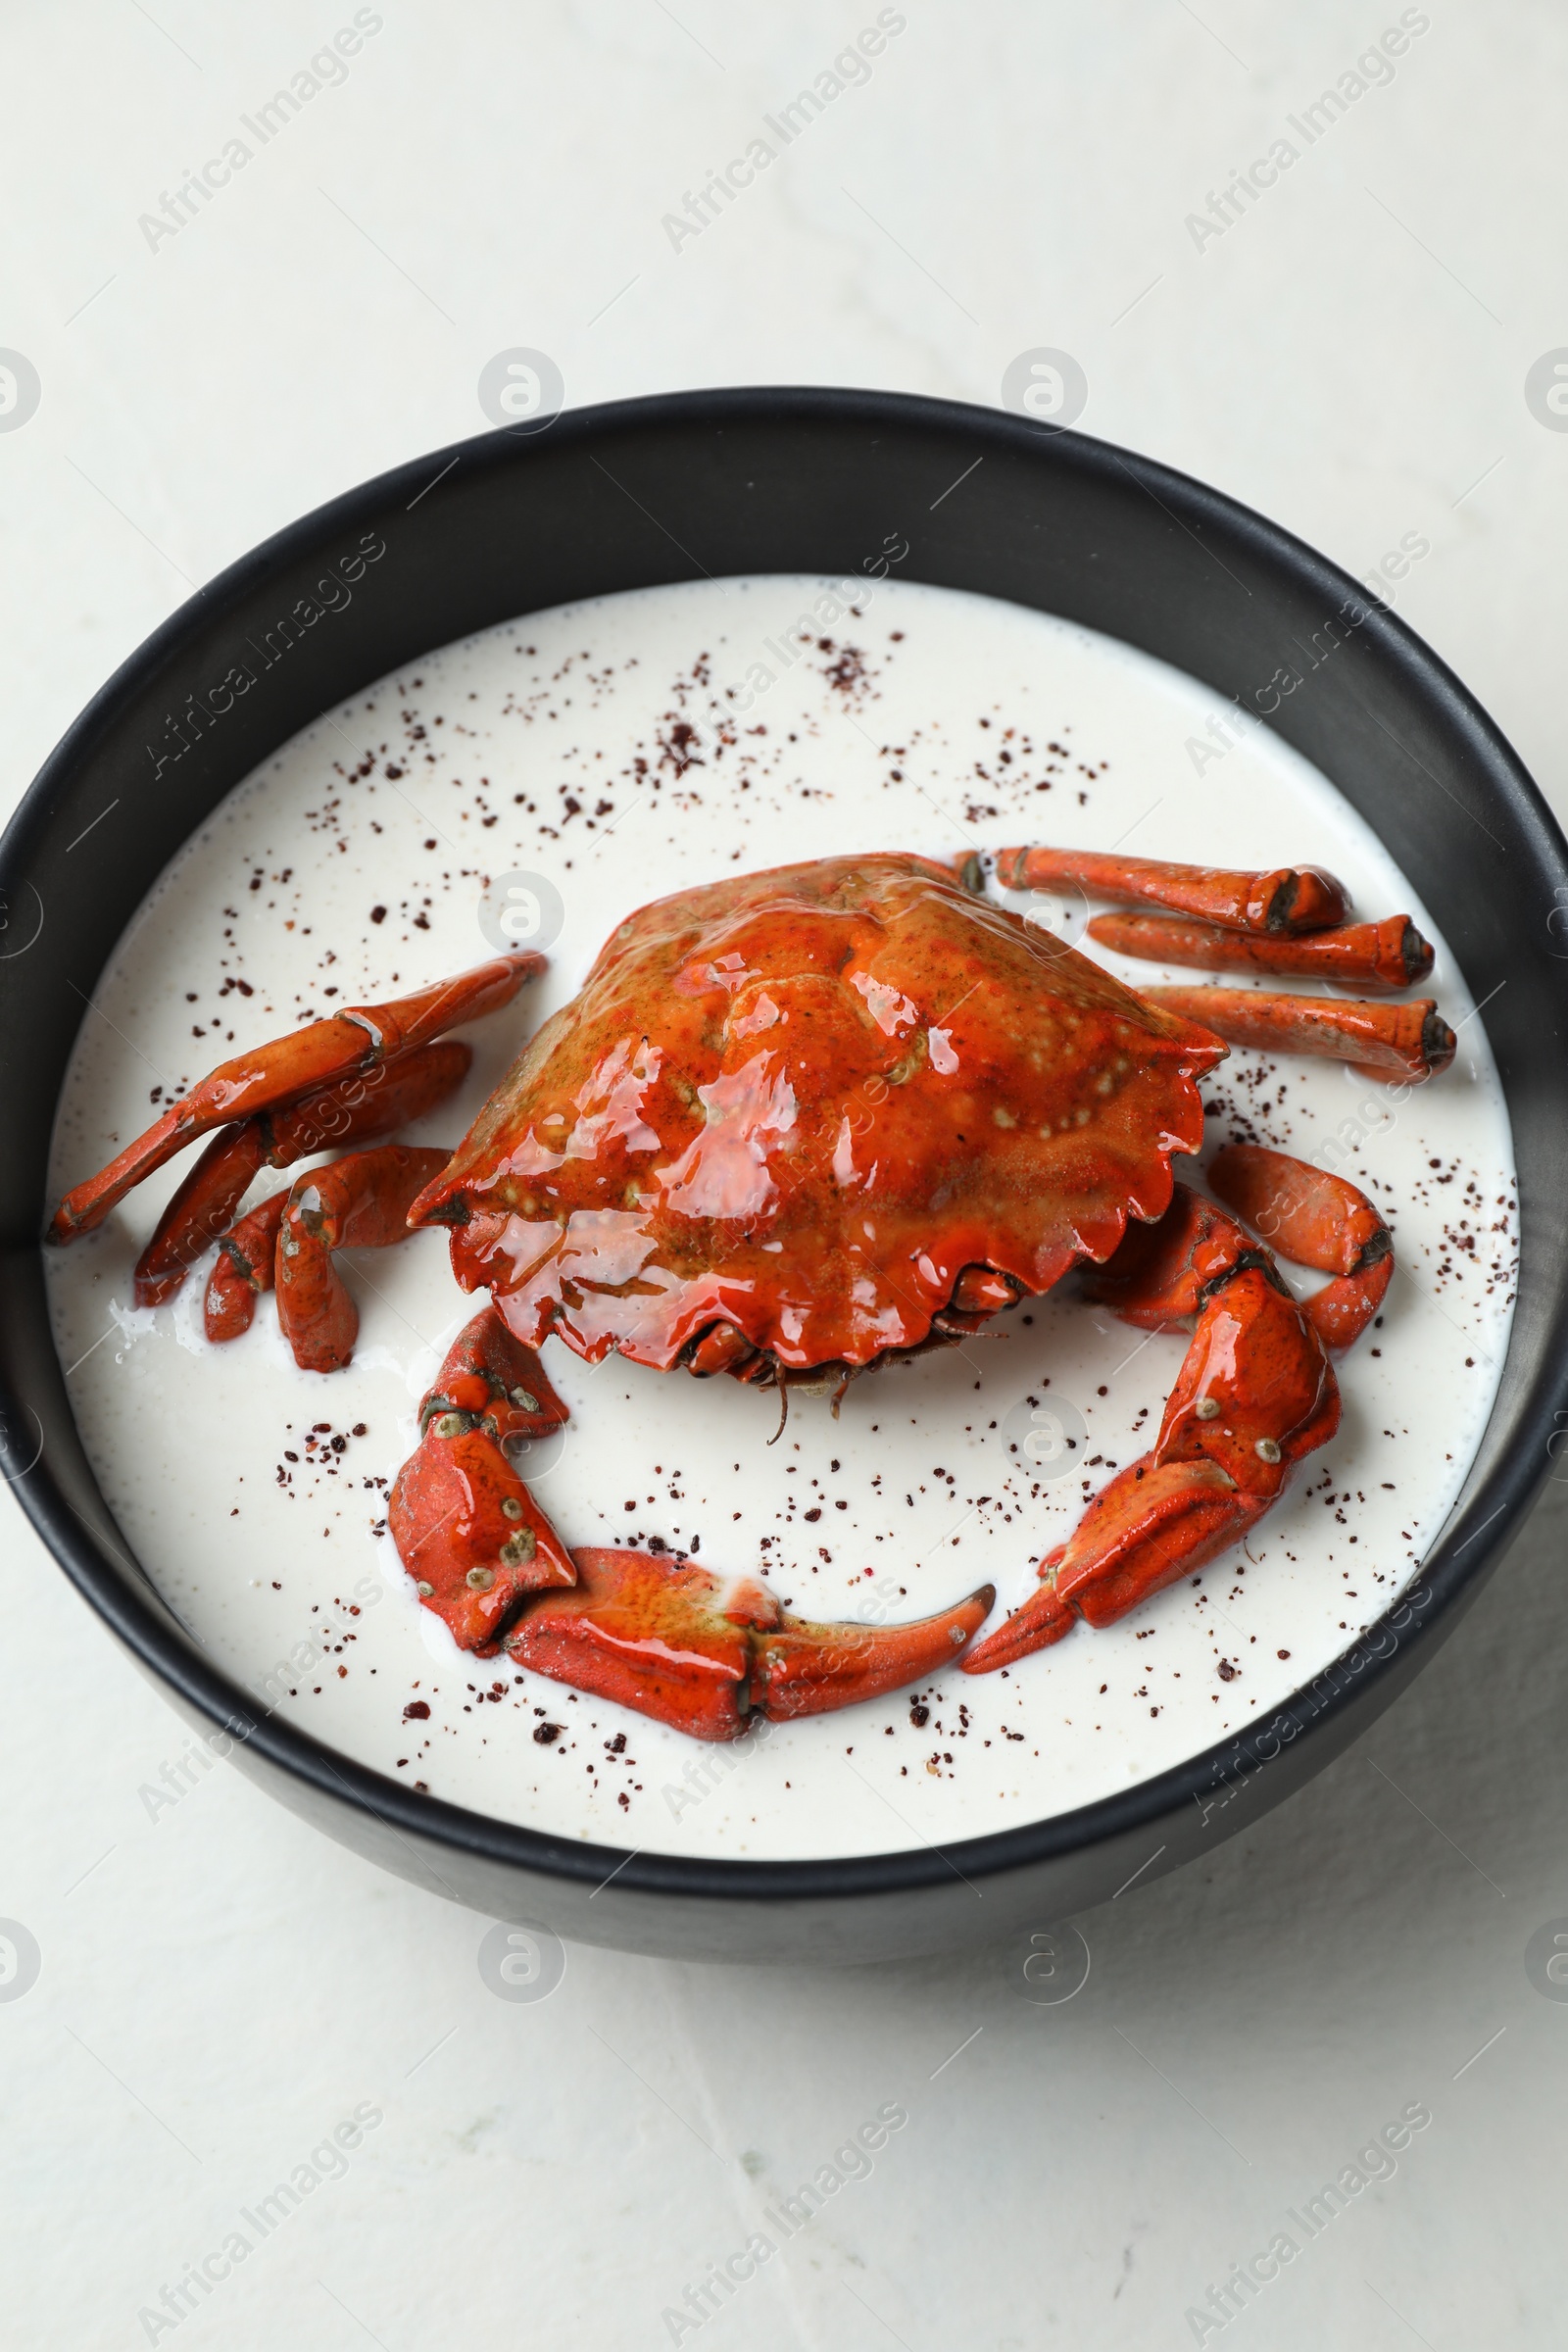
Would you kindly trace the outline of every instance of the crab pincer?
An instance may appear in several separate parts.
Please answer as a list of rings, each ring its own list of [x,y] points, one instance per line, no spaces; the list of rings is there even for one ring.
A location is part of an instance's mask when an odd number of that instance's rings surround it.
[[[547,968],[545,956],[529,952],[503,955],[466,973],[382,1004],[351,1007],[231,1058],[207,1075],[105,1167],[64,1196],[48,1230],[48,1240],[63,1245],[94,1229],[126,1195],[172,1157],[212,1129],[280,1108],[371,1069],[509,1004],[525,982]]]
[[[967,1673],[991,1672],[1061,1638],[1080,1616],[1094,1628],[1107,1625],[1237,1543],[1279,1498],[1298,1461],[1332,1438],[1341,1417],[1338,1386],[1316,1322],[1286,1289],[1268,1253],[1225,1211],[1178,1183],[1169,1211],[1152,1226],[1131,1227],[1121,1248],[1087,1284],[1088,1294],[1133,1323],[1153,1329],[1193,1314],[1194,1332],[1153,1446],[1102,1489],[1067,1541],[1042,1560],[1038,1592],[962,1662]],[[1381,1232],[1381,1221],[1354,1188],[1340,1184],[1346,1200],[1334,1204],[1309,1182],[1319,1173],[1271,1152],[1265,1168],[1231,1169],[1233,1193],[1250,1181],[1252,1203],[1284,1200],[1275,1219],[1286,1254],[1329,1247],[1324,1223],[1351,1221],[1338,1248],[1341,1258],[1357,1254],[1360,1212]]]
[[[568,1417],[532,1349],[520,1344],[492,1304],[464,1328],[421,1405],[421,1443],[393,1487],[388,1515],[394,1542],[424,1604],[445,1621],[461,1646],[490,1656],[500,1643],[514,1662],[713,1741],[738,1738],[756,1714],[778,1720],[834,1710],[929,1677],[955,1661],[989,1613],[995,1592],[989,1586],[931,1618],[892,1628],[793,1618],[760,1580],[723,1576],[667,1555],[622,1547],[566,1549],[509,1457],[511,1449],[561,1427]]]
[[[1336,1277],[1301,1303],[1303,1313],[1324,1345],[1342,1350],[1357,1340],[1383,1301],[1395,1270],[1394,1243],[1384,1220],[1364,1195],[1348,1182],[1289,1155],[1260,1146],[1230,1145],[1216,1154],[1208,1169],[1208,1181],[1217,1195],[1287,1258]]]
[[[943,1670],[956,1660],[993,1606],[994,1589],[987,1586],[935,1616],[894,1628],[813,1622],[792,1617],[764,1585],[625,1548],[582,1548],[572,1554],[579,1577],[573,1590],[548,1594],[529,1607],[503,1643],[514,1661],[714,1742],[741,1738],[756,1717],[783,1720],[831,1711],[887,1693]]]

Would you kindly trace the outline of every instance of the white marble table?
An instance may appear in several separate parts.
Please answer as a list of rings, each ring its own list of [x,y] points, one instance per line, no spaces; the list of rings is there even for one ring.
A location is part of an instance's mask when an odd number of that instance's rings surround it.
[[[1567,1907],[1561,1554],[1567,1489],[1554,1487],[1462,1635],[1361,1745],[1254,1834],[1080,1922],[1095,1960],[1084,1993],[1058,2009],[1026,2006],[986,1959],[840,1976],[664,1965],[579,1948],[548,2002],[504,2004],[478,1978],[480,1923],[345,1856],[220,1767],[181,1783],[185,1736],[5,1506],[0,1909],[37,1938],[42,1974],[0,2013],[3,2337],[19,2346],[504,2346],[1017,2347],[1544,2345],[1561,2340],[1564,2006],[1526,1978],[1526,1942]],[[1489,704],[1559,808],[1568,441],[1526,407],[1527,369],[1568,337],[1561,270],[1560,108],[1568,20],[1527,0],[1414,10],[1149,0],[884,10],[883,47],[812,115],[793,105],[879,18],[875,7],[754,12],[706,0],[377,8],[319,12],[287,1],[238,22],[208,0],[91,0],[8,22],[1,341],[38,370],[37,414],[0,438],[7,807],[93,687],[197,584],[290,516],[388,464],[481,427],[477,375],[506,347],[547,350],[574,402],[699,383],[794,380],[878,384],[992,401],[1020,351],[1063,347],[1088,377],[1085,426],[1215,480],[1361,572],[1412,531],[1432,543],[1396,602]],[[811,2221],[699,2323],[685,2295],[881,2108],[908,2118]],[[1305,2205],[1409,2108],[1431,2118],[1330,2216]],[[1232,2317],[1189,2315],[1284,2231],[1300,2250]],[[778,151],[696,230],[665,224],[759,137]],[[1403,21],[1392,67],[1356,63]],[[256,2206],[305,2166],[298,2205]]]

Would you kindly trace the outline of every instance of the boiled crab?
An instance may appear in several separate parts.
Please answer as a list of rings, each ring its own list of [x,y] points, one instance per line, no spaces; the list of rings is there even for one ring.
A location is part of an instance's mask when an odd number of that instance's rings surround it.
[[[721,881],[647,906],[614,930],[579,994],[541,1027],[452,1155],[381,1142],[314,1168],[234,1221],[253,1177],[338,1143],[368,1146],[449,1097],[470,1056],[442,1033],[501,1008],[545,964],[515,954],[397,1003],[348,1009],[235,1058],[202,1081],[56,1212],[53,1241],[83,1235],[169,1156],[217,1128],[137,1263],[138,1301],[166,1298],[216,1238],[206,1315],[215,1342],[242,1330],[270,1287],[299,1363],[326,1373],[349,1361],[358,1316],[332,1252],[445,1225],[459,1283],[491,1296],[442,1364],[388,1514],[403,1563],[457,1639],[712,1740],[736,1737],[756,1713],[780,1718],[839,1707],[961,1664],[983,1674],[1057,1640],[1079,1622],[1106,1626],[1245,1536],[1340,1420],[1330,1350],[1349,1346],[1376,1312],[1394,1271],[1390,1235],[1373,1205],[1350,1184],[1262,1147],[1230,1146],[1209,1164],[1210,1200],[1171,1174],[1203,1139],[1199,1080],[1235,1042],[1338,1056],[1383,1077],[1424,1078],[1451,1059],[1455,1041],[1431,1001],[1380,1002],[1428,975],[1433,955],[1407,918],[1352,924],[1341,886],[1312,867],[1258,874],[1035,849],[947,867],[915,855],[837,858]],[[535,1350],[552,1334],[580,1354],[790,1390],[834,1391],[882,1362],[952,1343],[1078,1267],[1090,1298],[1152,1330],[1192,1318],[1192,1339],[1152,1448],[1102,1488],[1023,1604],[975,1647],[993,1588],[913,1625],[814,1624],[788,1616],[765,1584],[632,1548],[566,1549],[511,1456],[566,1419]],[[1360,1001],[1214,987],[1134,989],[984,894],[988,867],[1004,888],[1087,893],[1131,910],[1098,915],[1089,935],[1121,953],[1211,969],[1312,975],[1374,992]],[[1267,1242],[1332,1280],[1299,1304],[1281,1281]]]

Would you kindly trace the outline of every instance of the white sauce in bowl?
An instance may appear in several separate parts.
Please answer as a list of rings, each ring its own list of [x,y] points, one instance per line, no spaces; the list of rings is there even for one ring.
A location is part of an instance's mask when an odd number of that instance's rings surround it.
[[[247,1337],[216,1349],[200,1334],[206,1258],[171,1307],[133,1309],[130,1270],[188,1157],[132,1195],[97,1235],[47,1256],[56,1334],[84,1444],[124,1536],[183,1622],[244,1688],[342,1752],[474,1810],[584,1841],[709,1856],[837,1856],[950,1843],[1057,1814],[1167,1770],[1280,1703],[1348,1646],[1409,1580],[1458,1494],[1493,1402],[1512,1310],[1516,1225],[1509,1125],[1487,1040],[1455,965],[1387,852],[1318,771],[1186,676],[1093,632],[989,599],[886,580],[859,588],[855,612],[818,580],[761,577],[643,591],[534,615],[435,653],[317,722],[233,792],[163,875],[109,961],[71,1066],[54,1143],[54,1193],[83,1178],[218,1060],[341,1005],[407,992],[527,938],[542,877],[564,909],[547,978],[470,1035],[476,1062],[462,1096],[405,1140],[454,1146],[531,1027],[574,993],[611,927],[651,896],[807,856],[898,848],[941,856],[1030,840],[1245,866],[1320,862],[1344,878],[1364,917],[1408,910],[1439,949],[1431,992],[1461,1038],[1454,1068],[1423,1088],[1388,1090],[1338,1065],[1237,1052],[1206,1085],[1213,1146],[1241,1134],[1329,1164],[1367,1189],[1394,1230],[1399,1267],[1378,1325],[1339,1362],[1345,1420],[1250,1542],[1104,1633],[1077,1632],[1004,1675],[964,1676],[715,1748],[511,1666],[463,1654],[418,1602],[383,1528],[387,1489],[415,1441],[416,1401],[476,1300],[455,1289],[438,1234],[346,1261],[363,1319],[353,1366],[330,1377],[296,1370],[266,1298]],[[855,1383],[836,1422],[825,1399],[797,1397],[777,1445],[772,1395],[545,1350],[573,1421],[527,1475],[568,1544],[662,1544],[715,1569],[760,1573],[801,1615],[895,1623],[994,1581],[998,1624],[1096,1489],[1148,1445],[1186,1343],[1135,1331],[1076,1298],[1071,1281],[959,1348]],[[1130,983],[1204,978],[1103,956]]]

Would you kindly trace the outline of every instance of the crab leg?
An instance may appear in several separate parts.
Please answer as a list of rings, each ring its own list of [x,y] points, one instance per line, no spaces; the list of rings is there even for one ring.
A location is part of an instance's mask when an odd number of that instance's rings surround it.
[[[189,1264],[229,1228],[238,1205],[256,1175],[268,1164],[268,1140],[261,1118],[253,1118],[220,1130],[204,1150],[168,1203],[133,1271],[133,1297],[136,1307],[156,1306],[175,1296],[183,1284]]]
[[[326,1373],[348,1364],[359,1326],[358,1310],[332,1259],[338,1248],[385,1247],[408,1239],[407,1213],[414,1199],[448,1163],[450,1152],[393,1145],[354,1153],[301,1176],[290,1189],[279,1229],[274,1267],[279,1322],[301,1368]]]
[[[1045,1556],[1039,1591],[962,1662],[966,1672],[986,1673],[1062,1638],[1078,1615],[1094,1627],[1109,1624],[1239,1541],[1278,1497],[1298,1461],[1332,1437],[1341,1415],[1338,1387],[1317,1330],[1282,1285],[1270,1258],[1233,1219],[1178,1183],[1168,1213],[1152,1227],[1130,1227],[1127,1238],[1089,1292],[1136,1324],[1154,1325],[1197,1311],[1194,1335],[1152,1450],[1117,1474],[1095,1499],[1066,1544]]]
[[[1391,1281],[1395,1264],[1392,1237],[1373,1204],[1348,1182],[1264,1147],[1233,1145],[1215,1154],[1207,1179],[1218,1196],[1293,1261],[1337,1276],[1302,1304],[1302,1311],[1326,1346],[1342,1348],[1353,1343],[1379,1308]]]
[[[836,1709],[926,1678],[953,1662],[989,1613],[995,1594],[990,1587],[929,1619],[886,1629],[792,1618],[764,1585],[625,1548],[590,1547],[568,1553],[509,1458],[509,1446],[561,1427],[568,1417],[533,1351],[516,1341],[493,1304],[474,1317],[454,1345],[421,1407],[421,1445],[400,1474],[389,1506],[390,1531],[424,1604],[442,1617],[462,1646],[489,1656],[500,1644],[520,1665],[712,1740],[738,1738],[757,1713],[777,1720]]]
[[[1097,853],[1040,848],[1011,848],[992,853],[998,882],[1004,888],[1070,892],[1075,889],[1127,906],[1154,905],[1233,931],[1272,935],[1292,935],[1341,924],[1348,910],[1348,895],[1335,878],[1315,866],[1250,872]],[[978,858],[964,860],[964,873],[970,887],[979,888]]]
[[[1438,1012],[1435,999],[1418,999],[1396,1004],[1293,996],[1264,991],[1199,986],[1156,986],[1141,990],[1144,997],[1240,1046],[1337,1058],[1386,1081],[1398,1076],[1418,1083],[1449,1066],[1457,1050],[1455,1034]]]
[[[353,1007],[240,1054],[213,1070],[102,1170],[68,1193],[55,1213],[47,1238],[60,1245],[95,1228],[128,1192],[187,1145],[216,1127],[280,1107],[382,1063],[510,1003],[525,981],[547,968],[544,956],[530,952],[504,956],[405,998],[370,1006]]]
[[[258,1115],[216,1135],[171,1200],[134,1271],[134,1298],[138,1307],[160,1304],[178,1292],[189,1264],[225,1230],[254,1176],[264,1167],[281,1168],[328,1147],[379,1137],[429,1112],[458,1088],[472,1062],[471,1048],[450,1040],[405,1052],[291,1105]]]
[[[218,1256],[209,1278],[204,1303],[204,1327],[208,1341],[217,1345],[241,1336],[251,1325],[258,1297],[273,1289],[276,1241],[291,1188],[283,1187],[238,1221],[220,1241]]]
[[[1327,981],[1393,993],[1426,981],[1434,967],[1435,952],[1407,915],[1389,916],[1381,921],[1325,928],[1298,937],[1258,935],[1225,929],[1211,923],[1134,913],[1110,913],[1095,916],[1088,925],[1088,937],[1125,956],[1157,962],[1207,969],[1242,967],[1278,974],[1319,977]]]

